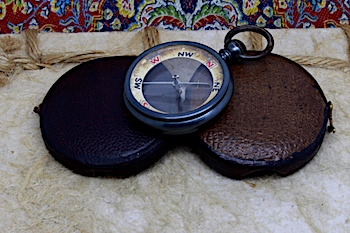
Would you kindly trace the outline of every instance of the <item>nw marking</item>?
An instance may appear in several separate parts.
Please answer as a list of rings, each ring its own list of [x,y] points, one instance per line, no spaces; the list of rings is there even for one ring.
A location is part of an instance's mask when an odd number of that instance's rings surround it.
[[[179,56],[184,57],[191,57],[195,54],[193,52],[189,52],[183,51],[185,52],[178,52],[178,57],[181,57]]]

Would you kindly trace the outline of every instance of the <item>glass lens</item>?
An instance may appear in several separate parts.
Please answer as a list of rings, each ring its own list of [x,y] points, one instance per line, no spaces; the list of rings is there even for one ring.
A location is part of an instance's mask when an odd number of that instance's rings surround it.
[[[150,70],[144,79],[142,88],[144,96],[148,103],[158,110],[171,114],[182,113],[194,110],[200,107],[208,98],[213,88],[213,80],[210,71],[201,63],[193,59],[183,58],[172,58],[159,63]]]

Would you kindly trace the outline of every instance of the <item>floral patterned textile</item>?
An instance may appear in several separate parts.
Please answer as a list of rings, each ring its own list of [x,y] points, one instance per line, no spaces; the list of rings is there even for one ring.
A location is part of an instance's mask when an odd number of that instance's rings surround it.
[[[248,24],[269,28],[308,28],[312,27],[323,28],[336,27],[341,24],[349,24],[350,0],[231,0],[216,0],[212,1],[200,0],[80,0],[46,0],[42,1],[36,0],[0,0],[0,33],[18,33],[29,28],[52,32],[130,31],[148,26],[156,26],[168,29],[190,30],[207,29],[228,29],[236,26]]]

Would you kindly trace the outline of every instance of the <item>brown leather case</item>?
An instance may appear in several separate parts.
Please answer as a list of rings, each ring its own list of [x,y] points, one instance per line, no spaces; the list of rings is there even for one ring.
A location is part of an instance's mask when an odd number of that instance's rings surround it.
[[[124,106],[123,95],[123,84],[127,70],[136,57],[115,57],[95,60],[81,64],[63,75],[50,89],[42,103],[39,110],[42,135],[46,145],[53,157],[67,167],[80,174],[92,176],[103,175],[110,175],[122,177],[126,177],[137,173],[151,165],[169,149],[167,138],[157,131],[149,128],[132,117]]]
[[[211,126],[207,127],[196,134],[195,147],[197,152],[208,165],[224,175],[234,178],[243,178],[247,176],[268,172],[275,172],[284,176],[294,172],[310,161],[319,149],[325,134],[329,111],[329,105],[320,87],[312,76],[299,65],[281,56],[271,54],[262,60],[246,62],[230,67],[235,84],[234,93],[226,110]]]

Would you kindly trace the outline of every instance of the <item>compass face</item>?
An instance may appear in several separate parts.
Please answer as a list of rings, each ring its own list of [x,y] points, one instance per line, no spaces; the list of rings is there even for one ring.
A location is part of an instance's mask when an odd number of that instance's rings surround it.
[[[180,127],[182,123],[189,125],[198,121],[202,121],[201,117],[211,111],[225,96],[231,81],[231,77],[225,62],[221,58],[215,51],[203,45],[192,42],[184,42],[171,42],[159,45],[146,51],[136,59],[127,72],[124,88],[125,92],[126,105],[133,114],[141,120],[152,125],[153,119],[161,121],[166,121],[168,125],[173,121],[177,121]]]
[[[172,114],[185,113],[199,108],[213,99],[222,85],[223,79],[223,72],[218,59],[207,51],[191,45],[175,45],[164,47],[147,54],[139,61],[134,68],[130,78],[130,89],[133,96],[138,102],[142,106],[153,111],[166,114]]]
[[[207,101],[211,93],[213,85],[212,75],[208,69],[201,63],[193,59],[181,58],[172,58],[156,65],[148,72],[143,81],[141,102],[145,103],[148,102],[147,106],[149,106],[156,111],[173,114],[191,111],[196,109]],[[181,69],[175,69],[176,66],[181,67]]]

